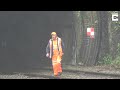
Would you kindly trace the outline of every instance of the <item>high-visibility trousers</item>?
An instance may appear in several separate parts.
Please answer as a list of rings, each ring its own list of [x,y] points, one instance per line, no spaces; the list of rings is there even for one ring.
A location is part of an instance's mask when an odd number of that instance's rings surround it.
[[[62,68],[61,64],[62,56],[58,55],[53,55],[52,59],[53,71],[55,76],[56,76],[60,73],[62,73]]]

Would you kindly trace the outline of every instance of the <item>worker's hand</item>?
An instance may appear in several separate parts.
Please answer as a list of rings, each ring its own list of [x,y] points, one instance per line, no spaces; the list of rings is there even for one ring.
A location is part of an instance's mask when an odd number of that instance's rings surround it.
[[[51,56],[48,57],[51,59]]]
[[[56,60],[58,61],[56,62],[61,64],[61,60]]]
[[[58,54],[62,57],[64,54],[65,53],[62,53]]]
[[[47,52],[46,57],[49,57],[49,53],[48,54]]]

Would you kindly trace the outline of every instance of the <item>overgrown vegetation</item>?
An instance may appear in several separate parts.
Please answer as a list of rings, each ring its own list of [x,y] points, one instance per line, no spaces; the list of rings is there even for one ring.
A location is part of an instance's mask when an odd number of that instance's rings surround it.
[[[117,13],[120,14],[120,12],[118,11],[83,11],[74,11],[73,14],[74,18],[73,23],[74,28],[74,32],[76,32],[75,36],[76,40],[75,47],[76,45],[75,52],[75,59],[77,63],[81,63],[81,62],[85,65],[98,65],[96,64],[104,65],[108,65],[116,67],[119,67],[120,65],[120,48],[119,50],[120,44],[120,21],[116,21],[112,21],[112,15],[113,13]],[[86,32],[88,27],[94,27],[95,33],[95,39],[92,40],[87,38]],[[118,43],[118,48],[117,46]],[[120,20],[120,18],[118,19]]]
[[[117,48],[117,54],[114,60],[112,57],[112,55],[108,54],[104,56],[106,57],[102,57],[104,58],[100,61],[99,62],[100,65],[107,65],[111,67],[118,68],[120,68],[120,43],[118,43]]]

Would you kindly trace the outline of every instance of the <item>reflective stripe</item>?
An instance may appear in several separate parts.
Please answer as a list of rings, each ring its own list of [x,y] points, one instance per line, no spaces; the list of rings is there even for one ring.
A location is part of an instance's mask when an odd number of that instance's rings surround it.
[[[52,57],[52,48],[51,47],[52,43],[51,39],[49,40],[50,46],[50,57]]]
[[[56,62],[52,62],[52,65],[56,65],[58,63]]]
[[[56,62],[61,64],[61,60],[56,60],[58,61]]]
[[[61,60],[53,60],[52,63],[52,65],[59,64],[57,63],[61,64]]]
[[[58,45],[60,45],[60,38],[58,36]]]
[[[57,63],[57,60],[54,60],[51,62],[56,63]]]
[[[60,51],[61,45],[60,44],[61,38],[58,37],[58,47]]]

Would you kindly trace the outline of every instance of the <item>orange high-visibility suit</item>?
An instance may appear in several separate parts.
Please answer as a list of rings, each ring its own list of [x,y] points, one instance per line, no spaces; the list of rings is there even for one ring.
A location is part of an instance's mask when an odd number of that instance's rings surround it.
[[[62,69],[61,65],[62,55],[63,55],[61,43],[61,38],[56,37],[59,38],[55,40],[50,41],[53,43],[51,45],[50,43],[50,48],[54,49],[53,50],[52,55],[51,59],[52,57],[52,62],[54,74],[56,76],[60,73],[62,73]],[[59,40],[60,43],[58,45],[58,41],[56,40],[60,39]],[[59,49],[58,50],[58,48],[59,48]]]

